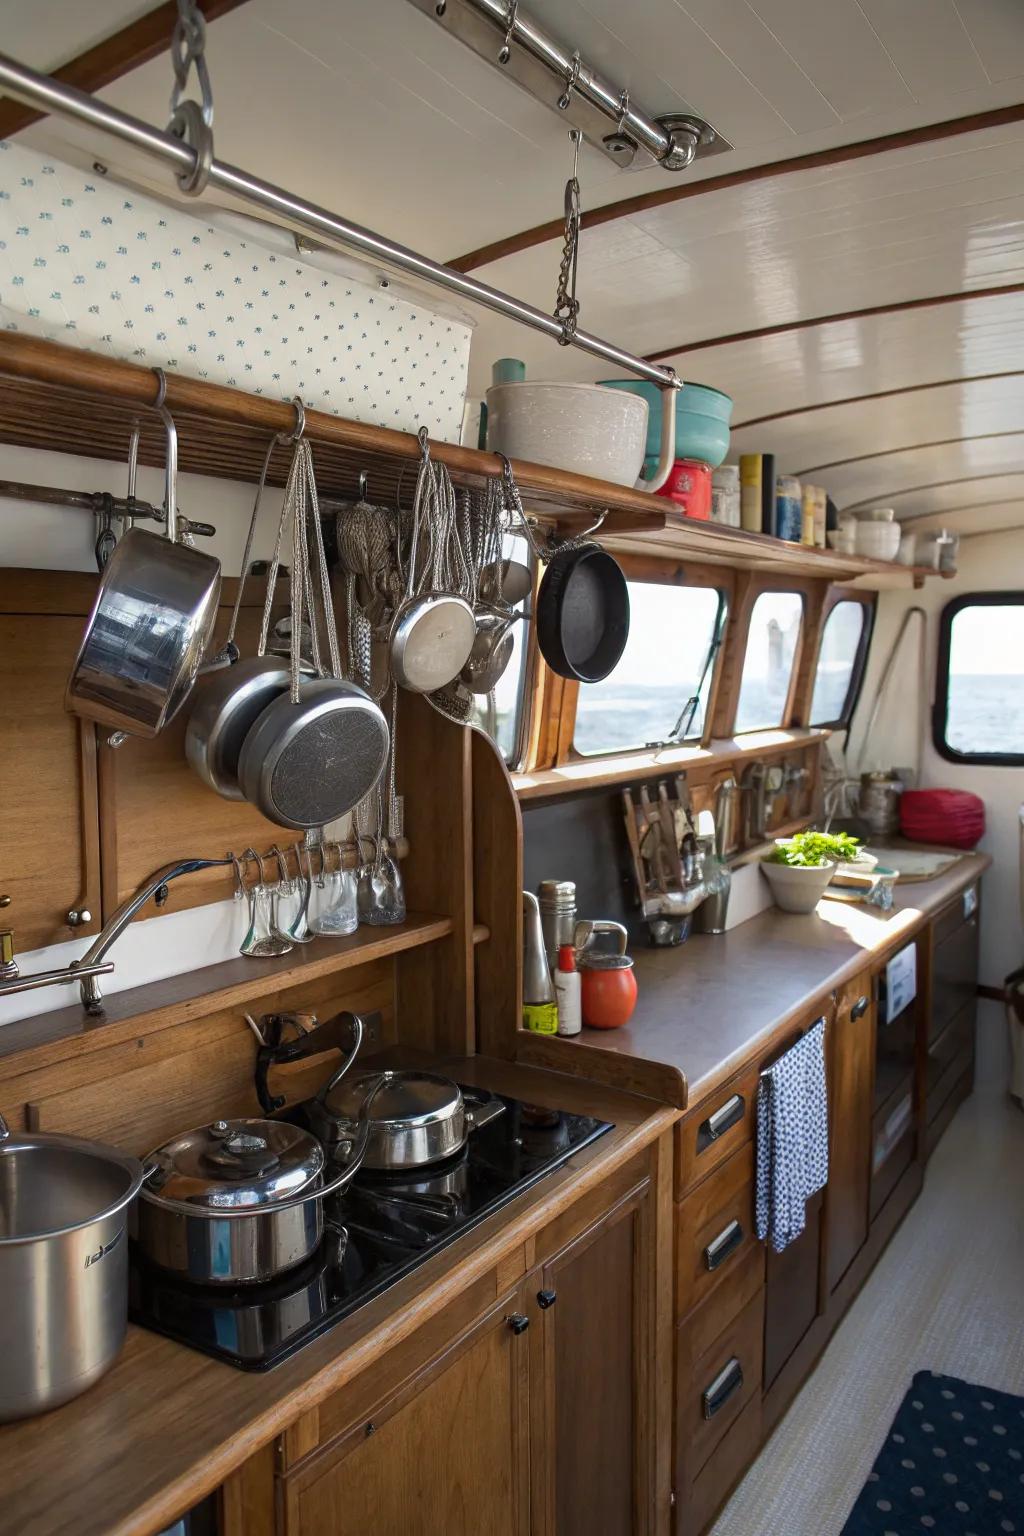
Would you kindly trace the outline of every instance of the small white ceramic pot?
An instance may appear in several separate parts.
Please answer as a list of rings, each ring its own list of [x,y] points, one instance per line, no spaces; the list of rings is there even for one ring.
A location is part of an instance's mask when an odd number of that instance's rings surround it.
[[[835,861],[819,866],[793,866],[764,861],[760,867],[771,886],[776,905],[786,912],[811,913],[825,892],[837,868]]]

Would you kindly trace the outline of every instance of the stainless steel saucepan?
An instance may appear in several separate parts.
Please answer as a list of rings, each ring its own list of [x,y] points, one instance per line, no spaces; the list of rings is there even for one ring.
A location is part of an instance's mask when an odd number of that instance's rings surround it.
[[[377,1076],[366,1085],[362,1102],[353,1118],[351,1138],[334,1141],[331,1165],[315,1136],[288,1121],[253,1119],[214,1122],[176,1137],[149,1155],[136,1213],[135,1238],[146,1257],[162,1268],[196,1283],[224,1285],[260,1283],[290,1270],[314,1253],[325,1234],[323,1202],[349,1184],[363,1162],[370,1132],[369,1110],[383,1083]],[[331,1171],[343,1159],[340,1171]]]
[[[465,1146],[469,1134],[500,1115],[505,1108],[501,1099],[493,1096],[482,1098],[480,1103],[467,1104],[457,1083],[436,1073],[415,1071],[389,1071],[379,1074],[367,1068],[344,1078],[337,1072],[308,1108],[313,1129],[327,1146],[338,1139],[349,1140],[355,1134],[371,1083],[379,1085],[368,1113],[368,1137],[362,1165],[366,1170],[395,1171],[421,1168],[453,1156]]]
[[[166,489],[166,538],[133,526],[124,533],[104,568],[95,602],[67,687],[65,701],[68,710],[126,734],[152,738],[174,717],[189,693],[198,674],[215,624],[222,571],[217,559],[178,542],[177,494],[177,435],[172,418],[163,404],[163,374],[157,407],[167,432]]]

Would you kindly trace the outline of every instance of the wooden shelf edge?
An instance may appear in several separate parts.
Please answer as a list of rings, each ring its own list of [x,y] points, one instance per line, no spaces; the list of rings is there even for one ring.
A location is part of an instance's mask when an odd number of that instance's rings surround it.
[[[486,924],[480,923],[475,923],[472,932],[472,941],[474,946],[478,945],[485,942],[490,939],[491,933],[490,929]]]
[[[783,729],[753,732],[737,737],[713,740],[707,748],[695,745],[663,748],[655,751],[645,749],[609,756],[576,759],[549,769],[519,772],[512,775],[513,786],[520,801],[570,794],[585,789],[614,786],[637,779],[678,772],[697,766],[725,766],[748,757],[772,756],[829,739],[831,730],[823,727]]]
[[[688,1090],[686,1076],[674,1066],[621,1055],[614,1050],[589,1043],[585,1035],[575,1037],[547,1036],[519,1028],[515,1038],[515,1060],[519,1063],[535,1066],[613,1087],[667,1104],[681,1110],[687,1108]],[[591,1031],[591,1035],[614,1033]]]
[[[611,550],[686,559],[705,564],[715,564],[782,575],[808,576],[869,586],[874,581],[919,587],[925,578],[942,574],[930,567],[906,566],[897,562],[845,555],[703,520],[689,519],[670,512],[663,528],[652,530],[638,529],[601,539]]]
[[[0,333],[0,373],[29,385],[102,401],[124,411],[152,405],[156,394],[155,372],[141,365],[17,333]],[[598,510],[607,512],[602,532],[656,530],[663,527],[669,503],[663,498],[564,469],[512,459],[513,470],[526,506],[575,531]],[[261,433],[291,433],[296,416],[291,403],[171,372],[167,373],[167,408],[183,418],[178,424],[183,467],[203,470],[188,463],[192,424],[212,437],[215,425]],[[376,455],[402,463],[419,462],[421,451],[417,435],[306,409],[306,434],[310,441],[355,455]],[[502,460],[494,453],[431,439],[431,454],[454,475],[475,479],[501,476]],[[83,451],[71,439],[49,433],[36,410],[14,428],[0,410],[0,440],[70,452]],[[272,468],[268,483],[279,483],[280,474]]]
[[[271,991],[275,992],[438,941],[454,932],[454,923],[449,917],[411,913],[403,924],[390,927],[362,929],[342,939],[317,939],[286,956],[273,959],[237,958],[111,994],[100,1017],[91,1018],[76,1004],[0,1027],[0,1075],[11,1078],[20,1070],[14,1058],[31,1053],[33,1069],[65,1057],[70,1049],[87,1051],[103,1048],[139,1030],[151,1032],[232,1007],[241,1007]]]

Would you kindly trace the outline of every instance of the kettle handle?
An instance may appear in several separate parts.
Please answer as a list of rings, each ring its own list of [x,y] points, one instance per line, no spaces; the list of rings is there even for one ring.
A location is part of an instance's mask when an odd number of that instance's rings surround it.
[[[613,933],[617,936],[618,946],[617,953],[623,955],[627,952],[628,942],[628,932],[624,925],[614,920],[597,919],[595,920],[581,920],[576,924],[574,932],[574,944],[577,954],[589,948],[595,935],[601,933]]]

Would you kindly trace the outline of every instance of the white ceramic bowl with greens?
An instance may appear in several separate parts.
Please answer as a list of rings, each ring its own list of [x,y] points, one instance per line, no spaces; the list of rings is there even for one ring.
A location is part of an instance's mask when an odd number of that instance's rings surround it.
[[[838,866],[836,862],[819,865],[802,866],[777,863],[765,860],[761,864],[761,870],[769,881],[776,905],[784,911],[796,913],[808,913],[813,911],[824,894]]]

